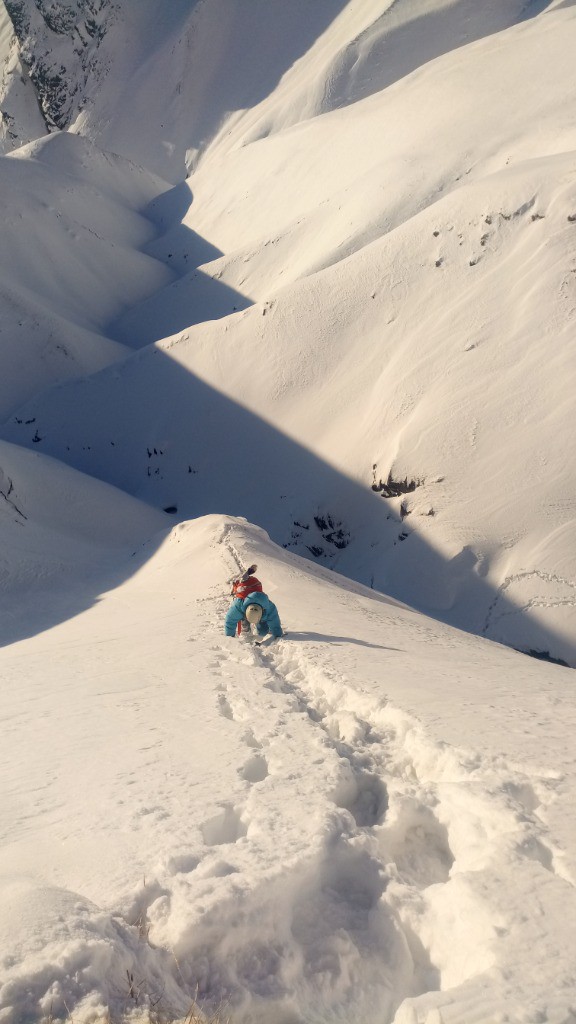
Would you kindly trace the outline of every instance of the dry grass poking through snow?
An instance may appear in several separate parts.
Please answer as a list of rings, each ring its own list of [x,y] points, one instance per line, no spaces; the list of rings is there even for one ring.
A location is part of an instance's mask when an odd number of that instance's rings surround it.
[[[94,1024],[232,1024],[231,1017],[218,1011],[207,1017],[194,1005],[185,1017],[175,1017],[165,1012],[156,1010],[149,1010],[143,1015],[137,1016],[133,1013],[126,1013],[119,1017],[108,1015],[95,1019]],[[57,1020],[50,1015],[42,1020],[40,1024],[58,1024]],[[74,1016],[70,1015],[67,1020],[67,1024],[75,1024]]]
[[[144,1017],[140,1018],[135,1018],[129,1015],[121,1020],[118,1024],[232,1024],[231,1018],[227,1015],[224,1015],[219,1011],[206,1017],[195,1005],[185,1018],[178,1018],[170,1017],[163,1013],[157,1013],[151,1012]],[[101,1024],[116,1024],[116,1021],[110,1020]]]

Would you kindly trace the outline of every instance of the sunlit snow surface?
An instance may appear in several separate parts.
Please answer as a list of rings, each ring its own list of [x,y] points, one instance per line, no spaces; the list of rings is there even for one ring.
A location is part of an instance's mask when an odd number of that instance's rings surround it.
[[[468,1],[429,9],[408,0],[372,23],[361,4],[320,4],[314,41],[309,20],[285,36],[273,75],[260,34],[270,22],[244,24],[255,92],[249,92],[244,65],[223,59],[234,49],[212,3],[199,6],[182,40],[211,39],[222,63],[219,88],[210,89],[206,58],[190,65],[183,42],[168,45],[149,1],[140,22],[126,7],[110,46],[137,21],[125,59],[96,87],[74,130],[90,137],[61,133],[17,151],[0,163],[6,205],[0,394],[6,418],[1,436],[49,454],[186,519],[204,513],[240,514],[266,528],[275,541],[458,626],[526,651],[535,650],[576,665],[575,273],[576,199],[573,53],[576,47],[576,11],[563,3],[541,13],[511,3],[503,25],[501,5],[489,4],[480,22]],[[180,92],[174,85],[162,133],[139,132],[145,117],[129,104],[158,101],[178,68],[184,92],[202,79],[210,132],[196,154],[192,176],[174,185],[97,147],[105,143],[155,169],[183,124]],[[108,94],[141,54],[140,88],[123,101]],[[233,114],[224,104],[234,81],[250,106]],[[398,59],[394,80],[382,81],[381,47]],[[381,497],[389,477],[414,489],[393,499]],[[401,51],[417,66],[404,78]],[[193,104],[186,108],[193,127],[201,115]],[[314,104],[301,106],[313,82]]]
[[[0,175],[0,1024],[185,1016],[194,1001],[241,1024],[576,1024],[576,773],[574,671],[514,652],[531,649],[576,664],[575,459],[576,222],[575,7],[569,3],[294,0],[201,3],[118,0],[98,5],[99,46],[78,51],[78,30],[55,39],[38,4],[23,0],[33,22],[29,45],[68,79],[70,131],[45,136],[36,96],[0,0],[2,147]],[[222,635],[231,574],[251,561],[280,612],[287,637],[261,648]]]
[[[50,1014],[84,1021],[91,1012],[158,1005],[179,1014],[187,1011],[195,992],[205,1009],[224,1003],[238,1021],[568,1020],[575,996],[576,840],[574,820],[576,712],[572,671],[544,664],[433,622],[390,600],[283,552],[254,527],[216,516],[180,525],[125,560],[127,580],[69,619],[2,650],[2,955],[1,1018],[10,1024]],[[286,638],[262,648],[222,636],[229,575],[252,558],[288,629]],[[69,590],[85,600],[85,588],[68,583]]]

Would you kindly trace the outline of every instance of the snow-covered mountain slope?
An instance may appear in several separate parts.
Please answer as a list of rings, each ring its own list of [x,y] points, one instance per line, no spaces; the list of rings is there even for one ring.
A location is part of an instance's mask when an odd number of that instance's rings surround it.
[[[3,790],[0,859],[2,898],[0,1011],[7,1024],[42,1018],[88,1020],[150,1007],[157,1014],[186,1013],[195,996],[206,1010],[224,1004],[235,1022],[346,1021],[350,1024],[524,1020],[568,1024],[576,990],[573,956],[576,868],[574,731],[576,720],[572,674],[451,629],[285,552],[241,521],[214,516],[177,526],[135,574],[69,621],[2,651],[2,771],[11,784]],[[258,648],[221,636],[229,575],[253,558],[289,633],[274,646]]]
[[[116,339],[135,347],[160,338],[160,343],[97,377],[48,392],[16,411],[3,435],[20,444],[42,443],[42,450],[184,517],[218,511],[244,515],[268,528],[274,539],[460,626],[526,650],[542,650],[573,663],[576,578],[574,532],[576,493],[574,390],[576,190],[572,58],[576,37],[575,7],[559,7],[500,33],[448,52],[376,94],[255,141],[223,132],[206,152],[196,173],[147,207],[158,236],[146,244],[149,255],[181,276],[120,316],[111,329]],[[303,57],[290,73],[303,75],[317,65]],[[533,70],[547,57],[546,89]],[[359,12],[353,4],[341,14],[348,26]]]
[[[9,157],[0,157],[0,214],[3,220],[0,247],[0,417],[5,418],[27,398],[45,390],[50,385],[88,374],[125,357],[127,350],[107,335],[107,324],[123,310],[174,278],[168,267],[140,251],[154,234],[154,227],[139,213],[165,186],[160,180],[115,155],[105,154],[85,140],[61,133],[22,148]]]
[[[111,486],[85,476],[37,452],[28,452],[19,447],[0,441],[0,646],[42,631],[90,606],[104,587],[114,585],[139,566],[142,547],[154,533],[166,528],[167,517]]]
[[[36,93],[22,63],[18,41],[13,25],[8,15],[4,2],[0,0],[0,153],[9,152],[44,135],[46,129]]]
[[[149,0],[59,0],[48,4],[27,0],[0,0],[0,9],[5,27],[0,57],[7,65],[0,93],[6,147],[12,148],[16,140],[29,141],[31,118],[36,124],[40,105],[47,129],[66,127],[177,182],[212,144],[241,145],[381,90],[433,58],[556,6],[551,0],[490,0],[479,7],[475,0],[350,0],[291,0],[290,4],[265,0],[202,0],[172,0],[168,5]],[[16,76],[23,80],[29,98],[24,106],[16,92]],[[8,38],[8,14],[12,20],[13,34]]]
[[[573,115],[576,6],[563,0],[313,0],[0,0],[0,192],[0,682],[0,1019],[3,1024],[185,1017],[196,998],[207,1012],[223,1006],[236,1024],[332,1024],[575,1024],[575,700],[572,671],[524,657],[484,638],[576,663],[574,348],[576,324],[576,132]],[[253,560],[288,632],[277,644],[252,647],[222,635],[229,575]]]

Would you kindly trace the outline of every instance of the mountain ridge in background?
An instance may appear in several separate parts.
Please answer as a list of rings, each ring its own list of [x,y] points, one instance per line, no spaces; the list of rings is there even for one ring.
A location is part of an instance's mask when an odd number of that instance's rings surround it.
[[[21,390],[33,402],[18,407],[3,431],[7,439],[39,448],[187,518],[201,510],[240,512],[255,453],[234,442],[203,453],[218,470],[209,481],[196,479],[194,437],[200,428],[188,399],[165,406],[150,369],[149,388],[129,414],[136,450],[123,423],[134,394],[111,397],[130,366],[126,351],[144,345],[143,360],[151,369],[158,357],[144,346],[153,342],[181,367],[183,386],[188,372],[248,409],[365,489],[366,514],[349,513],[346,502],[299,481],[287,497],[281,456],[268,460],[265,523],[275,540],[460,626],[525,650],[538,649],[573,663],[574,431],[570,399],[573,359],[574,129],[568,111],[573,9],[562,5],[490,4],[481,15],[471,3],[427,5],[409,1],[369,12],[362,4],[321,3],[311,19],[291,11],[290,31],[274,33],[271,51],[264,43],[273,8],[219,18],[218,4],[176,4],[167,20],[150,1],[137,11],[129,5],[102,3],[91,13],[101,26],[88,47],[73,46],[64,121],[69,129],[170,175],[186,139],[192,175],[170,189],[151,175],[147,203],[136,208],[142,228],[129,240],[143,255],[115,252],[114,270],[126,310],[99,323],[101,362],[121,361],[94,382],[99,394],[94,415],[83,402],[84,382],[44,393],[39,383]],[[72,158],[81,179],[97,156],[67,132],[47,137],[33,159],[65,167]],[[20,47],[49,52],[54,31],[33,3],[20,3]],[[70,4],[57,26],[60,45],[82,33],[79,9]],[[372,489],[384,497],[389,478],[415,488],[375,509]],[[103,408],[115,438],[126,435],[126,451],[101,438]],[[150,446],[162,449],[164,487],[155,487],[160,467],[148,465]],[[235,82],[236,98],[256,105],[228,112],[226,95]],[[351,541],[346,551],[325,540],[339,531]],[[95,280],[85,276],[82,293],[93,302]],[[56,218],[69,217],[70,201],[65,191]],[[152,406],[157,427],[141,444]],[[410,550],[415,534],[434,555]],[[165,117],[160,128],[154,106],[161,96]],[[223,498],[220,480],[229,481],[234,500]],[[542,60],[547,88],[533,72]],[[136,483],[133,467],[153,476]],[[362,537],[366,515],[376,526]],[[150,104],[146,118],[132,104]],[[84,405],[81,431],[74,409]],[[66,380],[58,364],[54,380]]]
[[[236,1024],[477,1024],[574,1024],[576,887],[575,632],[575,433],[576,249],[575,4],[510,0],[290,0],[0,0],[0,729],[0,1017],[4,1024],[107,1020],[188,1019],[195,1002],[207,1016],[225,1010]],[[222,635],[230,578],[253,561],[287,634],[262,648]]]

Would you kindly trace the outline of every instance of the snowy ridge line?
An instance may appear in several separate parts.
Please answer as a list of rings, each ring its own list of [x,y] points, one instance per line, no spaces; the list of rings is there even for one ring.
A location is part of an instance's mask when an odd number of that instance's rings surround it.
[[[5,478],[5,475],[2,469],[0,469],[0,485],[6,480],[6,491],[0,489],[0,495],[13,510],[23,519],[27,518],[24,514],[10,498],[9,496],[13,491],[13,483],[10,478]]]
[[[557,856],[537,811],[553,794],[555,779],[531,776],[506,764],[430,741],[418,721],[399,709],[354,690],[340,673],[324,668],[321,644],[313,657],[301,651],[296,641],[281,640],[267,653],[233,639],[216,654],[219,674],[231,674],[231,682],[218,684],[218,699],[223,717],[246,726],[245,736],[252,753],[241,771],[251,787],[247,800],[226,807],[205,825],[205,839],[220,846],[258,842],[260,859],[274,863],[268,898],[273,898],[276,877],[296,902],[283,909],[292,921],[301,921],[302,878],[306,901],[324,922],[338,920],[338,935],[346,937],[339,954],[334,954],[335,933],[325,923],[321,936],[308,919],[304,937],[292,928],[287,945],[281,945],[281,959],[289,962],[296,954],[314,964],[331,950],[330,990],[337,1005],[346,1004],[347,993],[340,980],[352,970],[357,983],[387,1008],[386,1021],[424,1021],[419,1012],[450,1002],[454,1020],[469,1020],[470,1006],[481,1002],[482,1020],[490,1019],[481,981],[486,970],[499,975],[500,1000],[517,1008],[515,986],[506,982],[502,950],[494,951],[513,927],[500,886],[492,883],[490,871],[514,872],[516,884],[525,890],[527,906],[540,888],[566,891],[566,881],[555,873]],[[274,837],[274,812],[266,799],[266,789],[280,785],[281,764],[295,764],[295,749],[286,757],[286,743],[303,730],[311,755],[306,771],[314,775],[319,764],[323,793],[314,777],[315,798],[324,797],[324,826],[314,832],[311,849],[297,842],[293,857],[270,849],[270,836]],[[317,973],[311,968],[304,1002],[329,1019],[329,996]],[[262,893],[251,884],[244,891],[242,919],[269,914],[262,904]],[[276,726],[262,726],[253,688],[274,695]],[[218,900],[209,913],[220,921],[219,943],[234,905]],[[208,955],[228,977],[226,992],[234,1003],[239,994],[217,947]],[[201,980],[208,1005],[215,1005],[225,994],[204,976]],[[270,969],[276,986],[287,996],[290,988],[281,962]],[[374,942],[373,925],[375,916],[387,940],[383,947]],[[263,971],[262,950],[251,950]],[[282,781],[290,794],[294,775]],[[524,1007],[531,1000],[524,980]],[[366,917],[359,915],[358,905],[369,909]],[[350,1020],[362,1018],[350,1008]],[[239,670],[249,670],[241,684]]]
[[[206,1013],[220,1009],[236,1024],[370,1024],[405,1024],[497,1024],[568,1024],[574,991],[572,953],[576,939],[576,895],[553,835],[564,835],[558,813],[569,814],[570,776],[563,780],[548,755],[545,773],[525,746],[530,770],[473,742],[436,743],[432,718],[402,709],[402,693],[423,694],[433,643],[446,674],[467,672],[477,656],[476,685],[482,685],[486,668],[491,700],[496,698],[494,671],[517,671],[520,682],[535,677],[561,697],[554,670],[453,631],[432,627],[418,615],[356,585],[355,595],[337,574],[313,568],[271,544],[262,530],[217,516],[178,525],[124,590],[107,593],[85,622],[74,620],[34,645],[26,712],[36,733],[43,711],[49,745],[57,729],[63,745],[62,764],[73,759],[84,784],[57,789],[58,765],[44,799],[52,833],[30,880],[0,879],[6,954],[0,954],[0,1019],[6,1024],[47,1019],[80,1023],[142,1015],[185,1018],[195,998]],[[232,548],[244,564],[257,559],[265,585],[281,592],[280,610],[295,630],[316,621],[319,633],[295,631],[265,650],[222,634],[229,571],[234,561]],[[59,676],[69,661],[62,647],[87,635],[80,671],[65,674],[60,718],[51,718]],[[94,757],[105,804],[86,805],[84,763]],[[103,653],[100,642],[116,629],[121,608],[129,608],[124,646]],[[79,686],[94,712],[79,731],[74,700]],[[18,731],[4,753],[12,765],[30,754]],[[39,756],[25,792],[35,794],[46,779],[46,764]],[[6,662],[21,707],[19,657]],[[94,870],[85,865],[99,827],[103,840]],[[22,828],[17,813],[7,819],[17,845]],[[101,757],[104,741],[117,753],[111,765]],[[46,688],[46,665],[53,660],[52,686]],[[344,615],[351,636],[336,635]],[[24,868],[25,844],[12,854]],[[387,677],[394,700],[383,699]],[[469,649],[473,660],[459,663]]]

